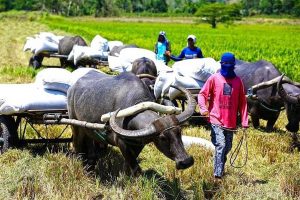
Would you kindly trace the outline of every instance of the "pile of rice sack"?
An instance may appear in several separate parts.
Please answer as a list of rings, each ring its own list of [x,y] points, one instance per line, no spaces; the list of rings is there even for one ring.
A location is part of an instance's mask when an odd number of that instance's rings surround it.
[[[189,59],[175,62],[171,69],[162,61],[156,60],[156,56],[154,52],[146,49],[134,47],[122,49],[119,54],[109,55],[109,52],[116,46],[124,46],[123,42],[119,41],[110,41],[98,35],[96,35],[91,42],[90,46],[84,46],[74,45],[72,50],[68,57],[69,61],[73,60],[75,66],[81,59],[98,59],[103,61],[108,60],[108,66],[112,71],[123,72],[132,70],[132,64],[136,59],[144,57],[152,60],[155,64],[159,75],[156,80],[154,87],[154,94],[157,99],[167,96],[172,100],[180,93],[176,89],[170,88],[170,85],[182,86],[188,88],[200,89],[208,78],[211,75],[220,69],[220,63],[215,61],[213,58],[207,58]],[[46,32],[42,32],[32,37],[28,37],[23,50],[26,51],[30,50],[35,56],[43,52],[58,52],[58,48],[59,40],[63,38],[63,36],[57,36],[52,33]]]
[[[91,42],[90,46],[84,46],[74,45],[73,48],[68,57],[68,60],[73,60],[75,65],[81,60],[87,60],[91,58],[94,59],[102,60],[103,61],[107,61],[109,52],[114,46],[122,46],[124,42],[118,41],[109,41],[106,39],[98,35],[96,35]]]
[[[85,59],[85,60],[92,59],[107,60],[108,54],[110,49],[111,49],[115,46],[122,46],[124,42],[118,41],[110,41],[98,35],[96,35],[91,42],[91,46],[84,46],[74,45],[72,50],[68,56],[69,61],[73,60],[75,66],[80,60]],[[52,33],[48,32],[41,32],[32,37],[27,37],[25,44],[22,51],[29,51],[37,56],[42,53],[49,54],[54,53],[58,53],[59,40],[65,36],[57,36]]]
[[[180,93],[179,91],[173,88],[170,88],[170,85],[181,86],[185,88],[201,89],[204,84],[208,78],[208,77],[217,72],[221,68],[220,63],[216,61],[212,58],[198,58],[196,59],[189,59],[176,62],[172,67],[173,71],[167,71],[160,73],[156,80],[154,87],[154,94],[157,99],[164,97],[168,97],[171,100],[175,99]]]
[[[23,51],[29,51],[35,55],[38,55],[42,53],[50,53],[57,52],[58,50],[58,46],[59,40],[63,38],[63,36],[57,36],[52,33],[48,32],[40,32],[40,33],[35,35],[32,37],[27,37],[25,44],[23,48]]]

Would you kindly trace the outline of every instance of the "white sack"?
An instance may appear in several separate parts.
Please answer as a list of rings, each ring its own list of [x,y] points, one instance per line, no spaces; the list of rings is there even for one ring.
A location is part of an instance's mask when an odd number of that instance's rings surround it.
[[[151,59],[153,61],[157,60],[156,59],[155,53],[149,50],[140,48],[125,48],[121,50],[120,53],[119,57],[126,62],[133,63],[136,59],[144,57]]]
[[[54,43],[58,44],[60,39],[64,36],[57,36],[54,34],[50,32],[40,32],[38,36],[36,37],[41,39],[44,40]]]
[[[71,51],[68,56],[67,60],[70,61],[74,61],[74,46],[76,45],[74,45]]]
[[[175,76],[175,81],[174,79],[173,85],[177,86],[181,86],[185,88],[201,89],[203,86],[205,82],[199,80],[193,79],[195,78],[181,76],[177,74]],[[181,92],[174,88],[170,87],[169,92],[169,96],[170,100],[172,100],[176,98]]]
[[[40,33],[35,35],[35,37],[27,37],[26,40],[25,44],[23,48],[23,51],[27,51],[29,50],[36,55],[42,52],[57,52],[58,50],[58,44],[60,39],[64,37],[62,36],[57,36],[52,33],[48,32],[42,32]]]
[[[116,71],[122,73],[120,72],[131,71],[132,69],[132,63],[125,61],[121,58],[119,57],[112,56],[108,56],[108,61],[109,67],[112,71]]]
[[[34,48],[35,51],[35,48],[34,43],[35,45],[34,40],[36,40],[32,37],[28,37],[27,36],[26,41],[24,45],[23,50],[24,52],[30,50],[31,52]]]
[[[173,70],[173,69],[167,66],[164,62],[165,61],[159,60],[154,60],[154,64],[155,63],[158,74],[159,74],[164,71],[165,72],[172,72]]]
[[[108,41],[108,49],[110,52],[113,48],[113,47],[117,46],[121,46],[124,45],[123,42],[119,41]]]
[[[215,73],[219,68],[220,70],[220,63],[215,61],[213,58],[199,58],[197,59],[188,59],[176,62],[172,67],[175,73],[176,73],[182,76],[190,77],[195,79],[200,80],[205,82],[208,78],[210,76]]]
[[[91,42],[90,48],[91,46],[91,48],[96,50],[97,51],[107,52],[109,47],[108,44],[108,40],[98,35],[96,35]]]
[[[44,110],[63,109],[67,109],[67,98],[65,93],[60,92],[56,90],[49,90],[41,88],[37,88],[35,84],[31,83],[32,84],[0,84],[0,114],[9,115],[16,113],[22,113],[29,110]]]
[[[100,51],[87,46],[83,46],[75,45],[73,46],[73,50],[71,51],[74,55],[74,64],[76,65],[80,60],[85,59],[100,59],[108,56],[108,53],[106,52]],[[70,56],[69,54],[68,59]]]
[[[33,53],[36,55],[37,55],[43,52],[57,52],[58,50],[58,44],[52,42],[46,41],[48,40],[43,40],[39,38],[35,38],[33,46],[34,44],[35,49]]]
[[[169,92],[170,86],[175,80],[175,74],[172,72],[162,71],[156,79],[154,86],[154,94],[157,100],[158,99],[161,97],[162,97]]]
[[[60,68],[48,68],[40,71],[36,76],[35,80],[35,84],[37,88],[47,89],[60,91],[66,93],[67,93],[67,91],[70,86],[70,82],[71,74],[68,70]]]

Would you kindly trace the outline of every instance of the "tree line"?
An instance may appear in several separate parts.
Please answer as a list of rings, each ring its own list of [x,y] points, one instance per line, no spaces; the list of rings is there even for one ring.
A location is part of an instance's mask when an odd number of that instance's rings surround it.
[[[244,16],[248,16],[260,14],[273,15],[280,15],[285,14],[300,17],[300,0],[0,0],[0,12],[4,11],[13,10],[44,11],[65,16],[74,16],[93,15],[97,17],[114,16],[118,16],[124,13],[140,13],[144,12],[151,13],[165,13],[169,14],[176,13],[189,14],[193,15],[200,9],[204,7],[210,6],[215,3],[224,4],[238,4],[240,13]]]

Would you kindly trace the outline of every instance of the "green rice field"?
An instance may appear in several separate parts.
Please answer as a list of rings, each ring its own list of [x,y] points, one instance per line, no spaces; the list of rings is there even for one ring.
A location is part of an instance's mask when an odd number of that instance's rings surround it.
[[[165,21],[144,22],[140,21],[136,22],[132,22],[120,19],[120,20],[115,19],[113,21],[90,18],[82,18],[70,19],[58,17],[46,17],[40,21],[52,29],[56,29],[83,36],[85,38],[90,41],[98,34],[109,40],[118,40],[122,41],[126,44],[136,44],[141,47],[152,50],[157,39],[159,30],[165,30],[172,46],[173,54],[179,55],[181,51],[186,45],[186,39],[189,34],[193,34],[197,36],[197,44],[202,50],[205,57],[211,57],[218,60],[223,52],[233,52],[238,59],[246,61],[256,61],[263,59],[271,62],[281,71],[285,73],[294,80],[300,81],[300,28],[299,24],[285,24],[279,23],[275,24],[271,23],[219,25],[217,29],[213,29],[207,24],[195,24],[193,19],[166,23]]]

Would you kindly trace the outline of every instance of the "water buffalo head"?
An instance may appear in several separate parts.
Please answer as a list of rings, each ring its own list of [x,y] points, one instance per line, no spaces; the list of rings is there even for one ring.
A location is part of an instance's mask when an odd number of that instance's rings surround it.
[[[155,63],[150,59],[145,57],[143,57],[135,60],[132,64],[132,73],[137,74],[135,75],[142,74],[147,74],[151,75],[155,77],[157,77],[157,71]]]
[[[144,140],[149,140],[154,143],[158,150],[162,152],[166,156],[176,162],[176,169],[185,169],[193,165],[194,161],[193,157],[189,156],[184,148],[182,140],[182,131],[180,125],[188,119],[189,119],[194,112],[195,107],[196,103],[190,92],[185,89],[180,87],[175,87],[184,93],[187,97],[188,106],[183,112],[177,115],[169,115],[161,117],[157,117],[150,125],[142,129],[138,130],[126,130],[119,126],[116,121],[116,117],[117,111],[110,119],[110,125],[113,131],[117,133],[120,136],[126,138],[138,138]]]
[[[300,83],[294,82],[290,80],[286,81],[282,80],[284,76],[283,74],[277,84],[278,93],[285,102],[286,115],[287,115],[288,120],[288,124],[286,125],[286,129],[291,132],[296,132],[299,130],[300,112],[300,96],[298,87],[300,87]],[[287,92],[282,85],[284,83],[288,83],[289,85],[290,92]]]

